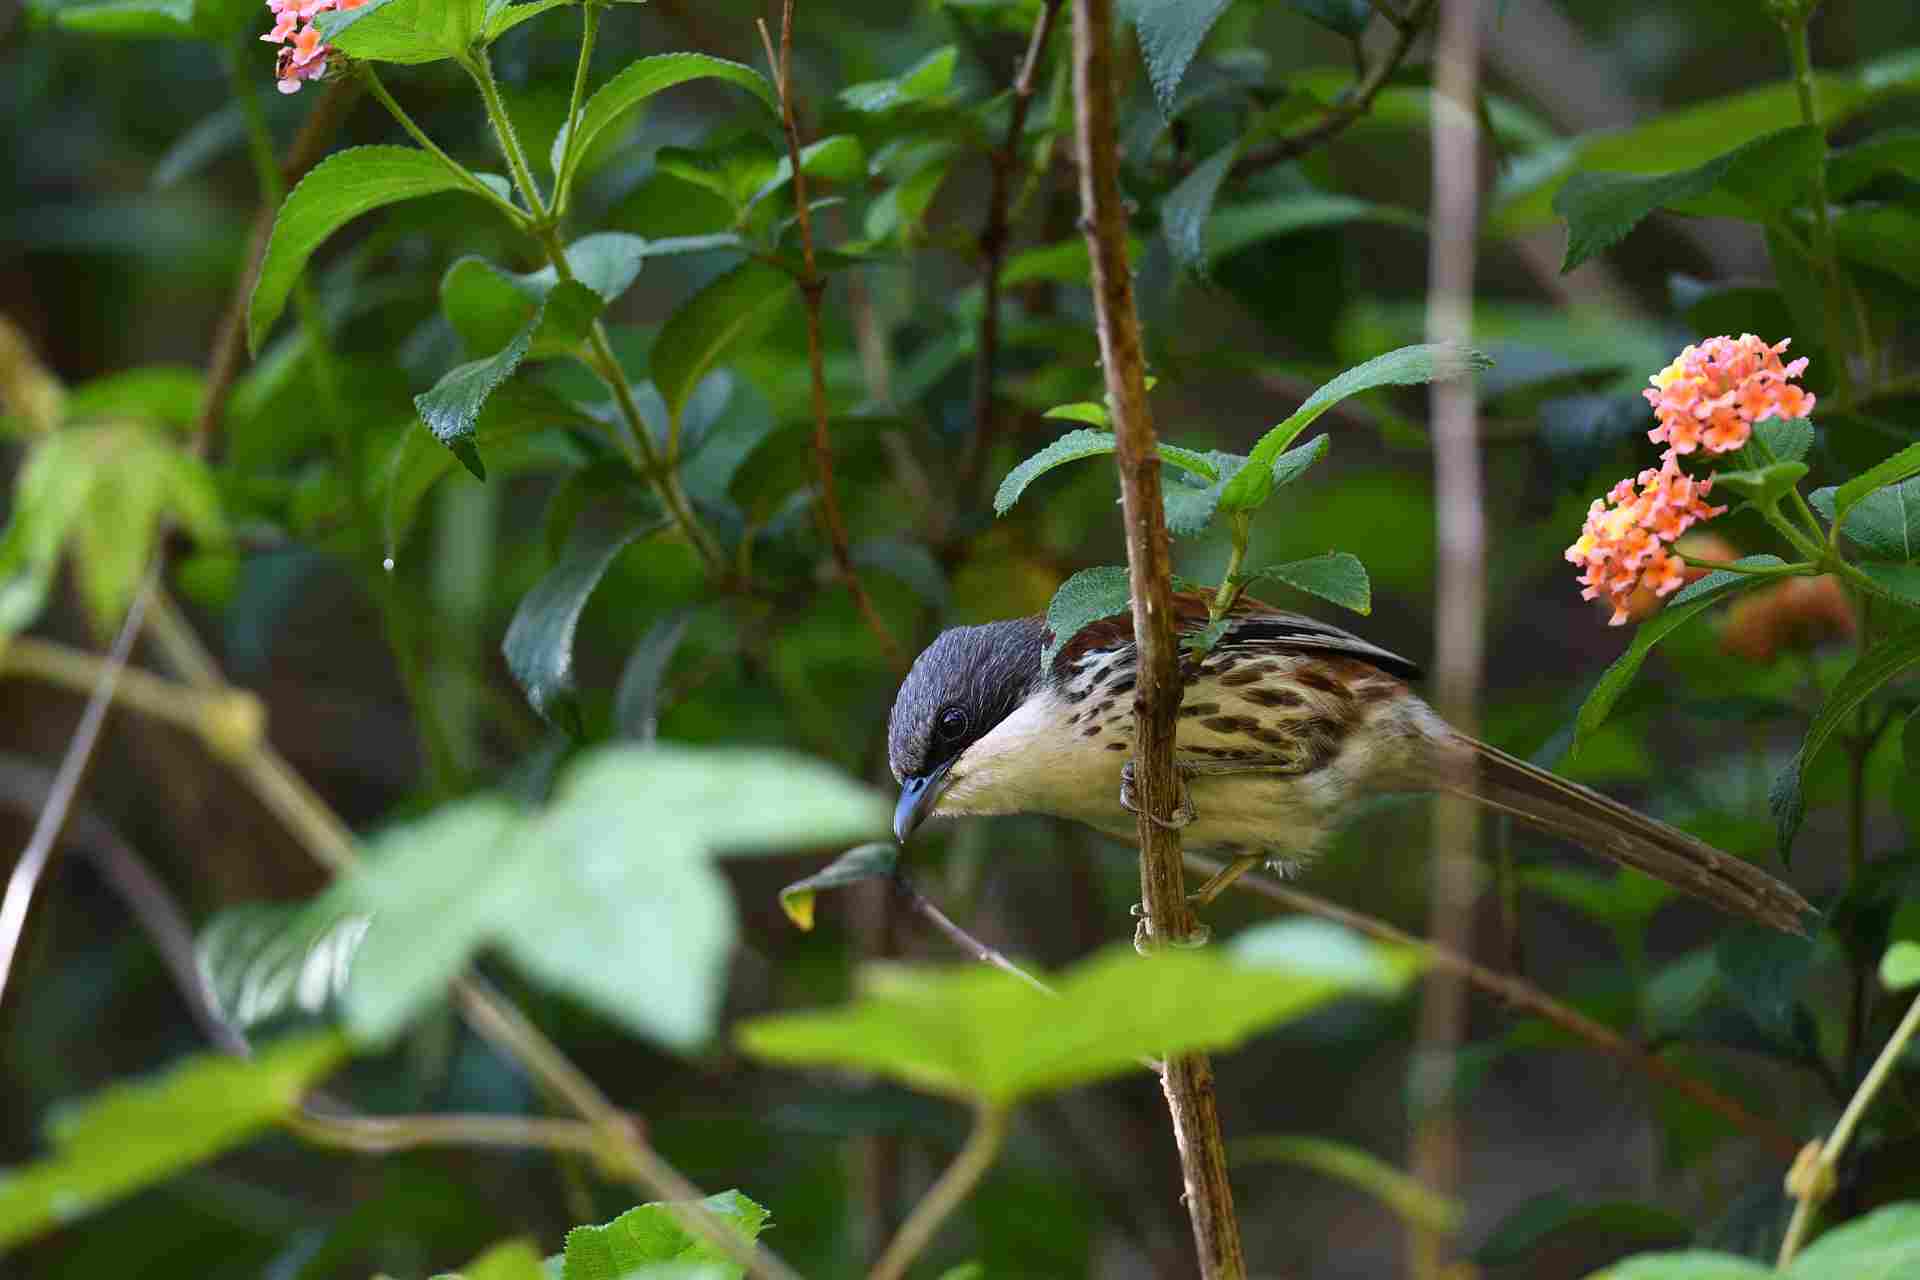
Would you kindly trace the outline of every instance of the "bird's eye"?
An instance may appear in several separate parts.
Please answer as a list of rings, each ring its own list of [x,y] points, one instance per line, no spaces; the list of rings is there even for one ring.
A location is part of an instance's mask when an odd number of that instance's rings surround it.
[[[957,706],[949,706],[941,711],[936,720],[936,732],[944,742],[955,742],[965,735],[968,725],[968,719],[965,712]]]

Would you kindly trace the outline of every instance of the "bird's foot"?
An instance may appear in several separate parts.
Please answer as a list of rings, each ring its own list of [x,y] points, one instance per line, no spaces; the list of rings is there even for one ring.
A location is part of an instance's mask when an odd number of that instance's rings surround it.
[[[1210,927],[1196,919],[1192,931],[1184,937],[1157,939],[1150,928],[1150,923],[1144,904],[1135,903],[1130,910],[1136,921],[1134,944],[1135,951],[1142,955],[1150,955],[1163,946],[1181,950],[1190,950],[1204,947],[1210,942],[1212,934]]]
[[[1168,830],[1181,830],[1192,824],[1198,818],[1185,777],[1177,767],[1174,774],[1178,797],[1178,803],[1173,813],[1166,820],[1150,813],[1144,815],[1156,825]],[[1134,781],[1134,762],[1130,760],[1123,766],[1119,802],[1124,809],[1135,814],[1141,813]]]

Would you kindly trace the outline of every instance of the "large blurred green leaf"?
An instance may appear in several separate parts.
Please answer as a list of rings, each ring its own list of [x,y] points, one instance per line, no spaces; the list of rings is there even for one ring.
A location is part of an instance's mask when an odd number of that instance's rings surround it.
[[[1624,238],[1647,215],[1658,209],[1710,212],[1767,220],[1802,198],[1824,158],[1824,138],[1818,129],[1802,126],[1770,134],[1718,156],[1693,169],[1654,175],[1586,171],[1571,175],[1553,200],[1553,210],[1568,222],[1568,239],[1562,271],[1571,271],[1592,256]]]
[[[1531,1197],[1505,1217],[1473,1254],[1474,1261],[1484,1267],[1503,1267],[1523,1263],[1544,1241],[1563,1232],[1586,1232],[1614,1247],[1629,1243],[1683,1242],[1693,1237],[1693,1225],[1685,1219],[1654,1206],[1628,1201],[1580,1201],[1560,1190]]]
[[[713,1274],[726,1280],[739,1280],[745,1270],[716,1246],[686,1231],[663,1204],[649,1203],[629,1210],[605,1225],[576,1227],[566,1234],[562,1275],[565,1280],[619,1280],[645,1268],[666,1264],[703,1264],[713,1268]],[[769,1211],[736,1190],[715,1194],[699,1202],[702,1207],[734,1229],[748,1242],[755,1241],[772,1220]]]
[[[1107,950],[1061,975],[1053,996],[997,970],[977,967],[917,972],[891,971],[871,981],[867,994],[840,1009],[757,1018],[741,1026],[741,1047],[755,1056],[792,1065],[832,1066],[877,1072],[923,1090],[999,1106],[1132,1070],[1143,1057],[1231,1047],[1263,1029],[1302,1016],[1345,994],[1393,995],[1419,967],[1413,952],[1380,947],[1325,922],[1295,919],[1255,928],[1223,948],[1142,956],[1125,947]]]
[[[1774,1280],[1776,1272],[1758,1263],[1731,1255],[1699,1250],[1687,1251],[1644,1256],[1623,1261],[1593,1274],[1588,1280]]]
[[[1920,181],[1920,127],[1883,129],[1850,147],[1833,151],[1828,160],[1827,179],[1829,197],[1834,200],[1844,200],[1882,175],[1893,174],[1914,181]]]
[[[313,252],[330,234],[355,217],[385,205],[436,193],[469,189],[453,171],[423,150],[396,146],[365,146],[339,151],[320,163],[289,193],[278,213],[248,308],[248,351],[255,354],[282,310],[292,288]]]
[[[372,846],[363,867],[320,900],[317,911],[370,913],[374,921],[360,945],[344,1002],[349,1027],[362,1041],[383,1044],[435,999],[478,947],[496,945],[521,969],[550,987],[573,995],[638,1035],[673,1048],[692,1049],[711,1034],[736,928],[731,893],[708,859],[711,854],[798,850],[875,838],[888,830],[890,808],[879,795],[816,761],[769,751],[711,750],[659,746],[601,748],[567,769],[546,809],[529,814],[490,796],[466,800],[383,834]]]
[[[306,1088],[346,1056],[346,1042],[335,1034],[283,1040],[246,1059],[207,1054],[189,1058],[163,1075],[144,1081],[118,1084],[57,1116],[48,1127],[54,1153],[32,1164],[0,1171],[0,1248],[98,1211],[123,1196],[246,1141],[296,1109]]]
[[[540,1252],[530,1242],[523,1240],[509,1240],[489,1248],[456,1272],[452,1280],[549,1280]]]
[[[1299,232],[1360,222],[1374,223],[1424,232],[1427,222],[1415,212],[1344,195],[1312,191],[1300,191],[1247,203],[1215,208],[1205,227],[1204,250],[1207,261],[1212,264],[1253,245]]]
[[[1841,256],[1853,262],[1897,276],[1908,286],[1920,287],[1920,213],[1908,206],[1893,204],[1854,204],[1840,207],[1831,214],[1831,224],[1835,245]]]
[[[1715,571],[1678,592],[1658,614],[1639,625],[1626,652],[1607,668],[1588,695],[1577,714],[1573,751],[1577,751],[1603,723],[1633,680],[1651,649],[1673,631],[1721,598],[1743,592],[1768,581],[1767,577],[1730,571]],[[1749,567],[1779,566],[1786,563],[1775,556],[1748,556],[1735,563]]]

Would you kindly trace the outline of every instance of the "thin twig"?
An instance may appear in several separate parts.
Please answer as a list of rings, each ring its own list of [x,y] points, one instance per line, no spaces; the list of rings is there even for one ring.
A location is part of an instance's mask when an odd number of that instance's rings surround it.
[[[1173,756],[1177,713],[1182,695],[1171,602],[1170,557],[1155,433],[1146,398],[1144,353],[1126,249],[1127,217],[1118,182],[1112,0],[1074,0],[1073,73],[1077,108],[1075,133],[1083,227],[1089,250],[1097,329],[1109,409],[1113,419],[1126,530],[1136,654],[1134,786],[1139,800],[1142,893],[1145,908],[1140,941],[1149,946],[1187,943],[1196,929],[1186,898],[1179,832],[1167,821],[1179,803]],[[1246,1273],[1208,1057],[1198,1053],[1169,1058],[1162,1078],[1183,1170],[1186,1201],[1204,1280],[1242,1280]]]
[[[28,841],[9,878],[0,907],[0,999],[4,998],[7,981],[36,889],[46,869],[91,760],[123,670],[135,642],[158,571],[157,561],[148,571],[133,600],[86,705]]]
[[[1037,70],[1043,58],[1062,0],[1046,0],[1036,15],[1025,53],[1012,87],[1007,129],[1000,145],[989,153],[990,183],[986,220],[977,244],[981,262],[984,303],[977,332],[972,390],[974,432],[970,441],[959,492],[967,502],[979,484],[1003,420],[996,407],[994,396],[997,378],[1001,277],[1011,236],[1011,204],[1014,173],[1019,166],[1022,140],[1034,93]]]
[[[432,1114],[376,1116],[320,1108],[311,1102],[288,1117],[287,1127],[296,1135],[316,1145],[368,1154],[388,1154],[421,1148],[447,1146],[470,1147],[529,1148],[599,1154],[604,1142],[596,1128],[584,1122],[523,1116],[480,1114]]]
[[[1441,381],[1431,389],[1439,582],[1436,594],[1435,703],[1442,717],[1468,736],[1476,732],[1485,643],[1486,544],[1475,383],[1464,378]],[[1446,0],[1440,9],[1432,118],[1432,201],[1427,332],[1432,343],[1462,346],[1469,340],[1476,251],[1479,175],[1479,125],[1470,105],[1477,101],[1479,74],[1478,0]],[[1436,966],[1426,976],[1412,1067],[1413,1175],[1439,1195],[1455,1199],[1463,1176],[1464,1146],[1454,1101],[1458,1051],[1466,1036],[1467,985],[1457,970]],[[1479,808],[1464,795],[1449,791],[1436,798],[1432,821],[1427,934],[1438,947],[1463,955],[1470,949],[1479,872],[1475,857],[1481,825]],[[1409,1273],[1424,1280],[1439,1280],[1447,1268],[1448,1234],[1413,1221],[1409,1225]],[[1442,100],[1461,108],[1443,112]]]
[[[1483,967],[1459,952],[1407,933],[1387,923],[1285,885],[1267,876],[1248,874],[1235,881],[1235,886],[1292,910],[1326,919],[1381,941],[1419,951],[1433,968],[1446,970],[1509,1007],[1536,1016],[1609,1055],[1644,1076],[1724,1118],[1737,1129],[1759,1141],[1784,1160],[1791,1160],[1801,1145],[1798,1138],[1769,1119],[1756,1114],[1707,1083],[1680,1070],[1613,1030],[1559,1001],[1544,990],[1522,978]],[[1220,870],[1224,864],[1204,856],[1188,855],[1190,865],[1209,874]]]
[[[1406,59],[1438,0],[1419,0],[1403,18],[1386,15],[1396,30],[1392,44],[1341,100],[1328,107],[1319,122],[1245,153],[1232,167],[1233,176],[1242,177],[1303,156],[1329,142],[1370,111],[1374,100]]]
[[[1057,991],[1043,980],[1021,968],[996,949],[976,938],[955,922],[922,893],[903,869],[896,868],[891,878],[893,890],[908,907],[925,918],[958,947],[977,961],[1002,970],[1020,979],[1033,988],[1049,995],[1058,995]]]
[[[902,1280],[914,1259],[929,1245],[943,1222],[958,1208],[990,1168],[1006,1136],[1011,1115],[1005,1108],[982,1104],[977,1111],[974,1127],[961,1151],[914,1208],[870,1274],[869,1280]]]
[[[829,425],[829,407],[825,381],[821,308],[827,284],[818,271],[798,125],[791,90],[791,73],[794,0],[784,0],[781,35],[777,57],[764,19],[757,23],[765,52],[775,76],[792,175],[792,184],[802,252],[802,273],[797,280],[805,306],[814,429],[812,447],[821,524],[827,537],[842,582],[868,629],[872,632],[891,665],[904,673],[908,658],[877,611],[853,563],[848,532],[838,498]]]

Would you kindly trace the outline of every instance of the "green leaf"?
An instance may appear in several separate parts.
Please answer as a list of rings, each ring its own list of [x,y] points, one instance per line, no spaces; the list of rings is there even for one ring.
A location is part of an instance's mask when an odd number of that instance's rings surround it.
[[[1422,344],[1398,349],[1351,368],[1317,389],[1294,414],[1262,436],[1249,458],[1261,465],[1244,467],[1221,495],[1219,507],[1227,511],[1258,509],[1271,494],[1274,488],[1272,465],[1282,452],[1323,413],[1345,398],[1372,389],[1392,385],[1413,385],[1462,376],[1491,366],[1491,360],[1475,350],[1439,344]]]
[[[248,332],[249,352],[257,355],[262,341],[279,316],[293,286],[313,252],[333,232],[357,216],[391,203],[442,192],[468,189],[454,172],[423,150],[395,146],[367,146],[338,151],[317,165],[289,194],[278,213],[249,303]]]
[[[359,870],[320,900],[327,910],[370,913],[374,921],[361,943],[344,999],[349,1028],[363,1042],[382,1045],[432,1002],[477,949],[496,946],[522,971],[550,988],[573,995],[632,1032],[673,1049],[694,1048],[711,1034],[736,929],[732,895],[708,855],[816,848],[874,838],[888,830],[889,806],[878,794],[817,761],[771,751],[620,746],[595,750],[568,769],[545,810],[529,814],[487,795],[459,802],[381,835]]]
[[[795,1066],[833,1066],[872,1071],[926,1091],[1000,1106],[1136,1069],[1141,1058],[1234,1046],[1259,1031],[1300,1017],[1345,994],[1390,995],[1400,990],[1419,965],[1413,952],[1380,947],[1325,922],[1295,919],[1250,930],[1227,947],[1140,957],[1129,947],[1110,948],[1061,975],[1055,997],[997,970],[975,967],[890,974],[870,982],[863,997],[837,1009],[758,1018],[743,1024],[737,1037],[743,1049],[754,1056]]]
[[[743,1268],[730,1260],[721,1249],[684,1229],[666,1204],[650,1203],[631,1209],[606,1225],[577,1227],[566,1233],[562,1280],[619,1280],[642,1268],[672,1263],[717,1264],[717,1274],[736,1280],[743,1274]],[[732,1227],[750,1244],[770,1223],[770,1212],[738,1191],[726,1191],[699,1201],[700,1206]]]
[[[1718,600],[1773,580],[1767,576],[1722,570],[1710,574],[1678,592],[1657,615],[1640,624],[1628,649],[1604,672],[1577,712],[1573,750],[1577,752],[1605,722],[1612,709],[1637,674],[1650,650],[1669,634]],[[1781,567],[1785,562],[1772,555],[1746,557],[1735,563],[1745,567]]]
[[[1787,1270],[1785,1280],[1900,1280],[1920,1273],[1920,1201],[1887,1205],[1828,1230],[1804,1250]]]
[[[1813,761],[1829,739],[1878,690],[1920,662],[1920,627],[1913,627],[1884,638],[1863,653],[1832,690],[1811,723],[1799,751],[1777,777],[1770,790],[1769,801],[1776,822],[1778,843],[1783,860],[1789,853],[1805,812],[1801,786],[1805,766]]]
[[[1018,500],[1032,481],[1051,470],[1074,461],[1114,453],[1117,448],[1116,437],[1109,431],[1090,429],[1070,432],[1029,457],[1007,474],[996,492],[994,503],[996,514],[1004,515]],[[1054,411],[1047,416],[1066,416]],[[1077,406],[1062,406],[1071,410]]]
[[[194,5],[191,0],[101,0],[97,3],[69,4],[35,4],[31,6],[39,13],[49,16],[62,27],[87,34],[113,38],[190,38],[196,34],[192,21]]]
[[[1517,875],[1520,883],[1570,907],[1616,931],[1640,931],[1673,895],[1675,890],[1654,878],[1618,868],[1610,877],[1568,867],[1536,866],[1525,868]]]
[[[129,1193],[246,1142],[295,1110],[309,1085],[334,1067],[346,1054],[346,1041],[334,1034],[281,1040],[246,1059],[205,1053],[187,1059],[162,1075],[138,1082],[117,1084],[58,1116],[48,1127],[53,1153],[33,1163],[0,1171],[0,1249],[95,1212]]]
[[[202,930],[195,944],[196,962],[215,1004],[227,1022],[244,1031],[289,1015],[323,1016],[340,996],[370,919],[364,914],[343,913],[310,903],[248,903],[221,911]]]
[[[662,327],[651,352],[652,378],[675,424],[694,389],[730,347],[764,331],[777,318],[794,291],[793,279],[780,269],[758,261],[746,261],[717,278],[680,306]]]
[[[1883,130],[1851,147],[1831,151],[1828,158],[1827,179],[1829,198],[1835,201],[1844,200],[1885,173],[1920,182],[1920,128],[1909,127]]]
[[[1356,557],[1344,552],[1330,552],[1315,557],[1261,568],[1248,575],[1251,580],[1272,579],[1321,597],[1363,615],[1371,612],[1370,584],[1364,567]]]
[[[512,376],[526,355],[545,314],[544,300],[529,320],[503,349],[487,357],[462,364],[444,374],[432,388],[414,398],[415,407],[428,430],[478,479],[485,480],[485,469],[474,441],[477,420],[489,396]]]
[[[691,610],[677,609],[653,624],[631,652],[623,669],[614,697],[614,727],[620,736],[643,745],[656,741],[661,699],[661,687],[668,666],[692,618]]]
[[[1920,559],[1920,475],[1910,479],[1876,489],[1857,500],[1847,513],[1842,531],[1868,554],[1903,562]],[[1838,489],[1827,488],[1815,492],[1809,499],[1830,521],[1836,517]]]
[[[1920,215],[1909,207],[1891,204],[1854,204],[1840,207],[1831,214],[1831,226],[1835,245],[1841,257],[1871,268],[1897,276],[1909,286],[1920,286]]]
[[[806,176],[838,183],[849,183],[861,181],[867,174],[866,150],[860,139],[853,134],[838,134],[819,139],[801,150],[802,171]],[[782,156],[778,161],[773,174],[752,197],[750,203],[757,203],[790,182],[794,173],[790,156]]]
[[[357,59],[406,65],[428,63],[464,54],[465,42],[459,38],[461,26],[471,27],[480,8],[473,0],[372,0],[354,9],[317,14],[314,22],[325,39],[339,51]]]
[[[1735,1255],[1697,1250],[1687,1250],[1628,1259],[1593,1274],[1588,1280],[1776,1280],[1775,1273],[1769,1268]]]
[[[1021,251],[1008,259],[1001,273],[1001,283],[1004,290],[1038,281],[1087,286],[1091,279],[1091,263],[1085,238],[1076,236],[1070,239]],[[1144,251],[1144,244],[1138,237],[1130,236],[1127,242],[1127,257],[1130,264],[1137,265]]]
[[[1430,1190],[1424,1183],[1361,1148],[1319,1137],[1288,1135],[1268,1135],[1237,1141],[1230,1145],[1229,1156],[1234,1164],[1279,1162],[1298,1165],[1340,1180],[1367,1192],[1410,1224],[1446,1235],[1457,1230],[1464,1215],[1463,1207],[1453,1199]]]
[[[1130,606],[1129,570],[1123,566],[1102,566],[1079,571],[1062,584],[1050,601],[1046,615],[1047,635],[1041,659],[1043,668],[1050,663],[1061,645],[1089,623],[1127,611]]]
[[[811,931],[814,923],[814,904],[818,891],[870,880],[891,877],[898,862],[900,847],[892,842],[877,842],[856,847],[841,855],[821,871],[786,886],[780,890],[779,898],[782,909],[791,921],[803,931]]]
[[[548,1280],[540,1252],[527,1240],[509,1240],[493,1246],[461,1268],[454,1280]]]
[[[1755,424],[1754,431],[1776,460],[1782,462],[1802,462],[1808,455],[1814,441],[1814,430],[1811,421],[1806,419],[1789,420],[1774,418]]]
[[[1920,475],[1920,442],[1902,450],[1839,487],[1835,495],[1834,520],[1845,521],[1849,512],[1870,494],[1880,489]]]
[[[1778,462],[1759,468],[1735,471],[1716,471],[1713,478],[1716,488],[1724,488],[1745,497],[1755,506],[1763,510],[1772,510],[1811,469],[1804,462]]]
[[[1561,271],[1567,272],[1625,237],[1646,215],[1663,208],[1747,217],[1763,221],[1798,202],[1825,155],[1824,137],[1818,128],[1798,126],[1767,135],[1718,156],[1693,169],[1657,175],[1590,172],[1573,173],[1553,200],[1553,211],[1568,222],[1568,244]]]
[[[625,113],[665,89],[699,79],[719,79],[746,89],[777,116],[779,108],[774,90],[764,77],[747,65],[697,53],[683,52],[648,56],[632,62],[595,92],[582,107],[577,131],[572,139],[564,126],[555,137],[550,154],[550,164],[564,187],[569,176],[565,157],[584,155]]]
[[[856,84],[843,89],[838,95],[841,102],[856,111],[875,113],[939,97],[949,90],[958,55],[957,46],[947,44],[926,55],[898,77]]]
[[[1162,232],[1176,262],[1186,269],[1202,272],[1208,262],[1203,238],[1216,196],[1239,153],[1238,144],[1230,144],[1200,163],[1167,194],[1161,205]]]
[[[1689,1240],[1694,1232],[1689,1221],[1659,1208],[1630,1201],[1581,1202],[1561,1190],[1531,1197],[1506,1216],[1474,1254],[1473,1261],[1481,1267],[1502,1267],[1523,1264],[1543,1242],[1563,1232],[1577,1231],[1615,1247]]]
[[[1161,113],[1173,116],[1179,85],[1208,32],[1228,6],[1229,0],[1124,0],[1122,14],[1135,23],[1142,53]]]
[[[1274,488],[1283,487],[1301,476],[1327,454],[1330,448],[1330,438],[1324,433],[1305,443],[1288,450],[1275,459],[1271,468]]]
[[[183,428],[192,426],[198,417],[204,397],[204,376],[200,371],[182,366],[154,365],[119,371],[88,380],[68,390],[64,415],[69,423],[99,417],[124,417],[143,418]]]
[[[666,526],[663,516],[652,520],[609,528],[587,523],[576,529],[562,560],[522,599],[505,634],[502,651],[510,671],[538,715],[579,738],[584,735],[572,674],[573,642],[578,620],[588,600],[617,555],[629,544]]]
[[[485,41],[491,43],[522,23],[554,8],[572,4],[576,0],[528,0],[524,3],[504,4],[490,0],[484,28]]]
[[[1368,222],[1425,232],[1425,220],[1414,212],[1343,195],[1301,190],[1259,201],[1214,209],[1205,229],[1205,256],[1209,263],[1216,263],[1255,244],[1303,231],[1362,222]]]
[[[1900,940],[1893,943],[1883,956],[1879,971],[1880,981],[1889,990],[1900,990],[1920,984],[1920,942]]]

